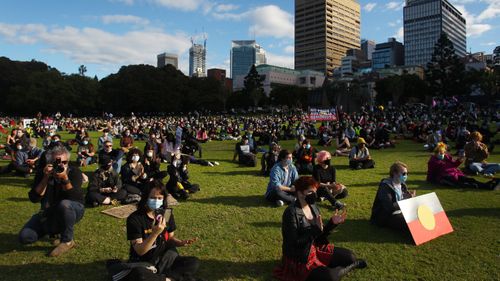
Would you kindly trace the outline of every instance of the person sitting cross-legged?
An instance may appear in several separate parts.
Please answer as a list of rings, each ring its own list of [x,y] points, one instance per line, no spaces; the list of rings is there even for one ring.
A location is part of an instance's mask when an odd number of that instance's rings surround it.
[[[112,160],[109,159],[107,163],[100,163],[100,167],[95,171],[90,181],[86,198],[87,204],[95,207],[101,205],[115,205],[125,199],[128,193],[122,188],[121,180],[119,176],[113,169],[112,164]]]
[[[341,199],[347,197],[348,193],[347,188],[343,185],[337,182],[336,177],[336,169],[332,166],[331,159],[331,154],[327,151],[320,151],[317,155],[316,162],[318,163],[314,166],[313,175],[314,179],[319,182],[319,185],[317,193],[320,198],[322,197],[328,200],[334,208],[339,209],[343,209],[345,204],[336,199]]]
[[[374,168],[375,163],[371,158],[368,148],[366,146],[366,142],[363,138],[359,137],[357,142],[357,146],[353,147],[350,153],[349,158],[349,164],[350,168],[355,169],[363,169]]]
[[[298,173],[295,167],[292,162],[292,153],[285,149],[286,150],[281,150],[278,156],[278,160],[271,170],[269,183],[266,190],[265,197],[268,201],[274,203],[278,206],[282,206],[286,203],[287,205],[295,201],[294,190],[293,183],[298,179]]]

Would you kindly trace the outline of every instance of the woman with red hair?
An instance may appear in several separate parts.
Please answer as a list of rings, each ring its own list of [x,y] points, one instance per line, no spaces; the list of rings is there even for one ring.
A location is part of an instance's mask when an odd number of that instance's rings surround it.
[[[317,197],[316,192],[320,184],[310,176],[302,176],[295,183],[295,191],[297,199],[294,203],[289,205],[283,214],[282,223],[282,230],[283,242],[282,247],[283,255],[281,263],[274,271],[274,275],[278,280],[297,281],[301,281],[308,280],[312,281],[327,280],[339,280],[350,271],[356,268],[364,268],[368,264],[363,260],[357,259],[353,252],[347,249],[336,247],[328,242],[328,236],[335,227],[345,221],[346,215],[345,208],[342,214],[338,214],[338,210],[332,216],[324,226],[320,212],[315,203]]]

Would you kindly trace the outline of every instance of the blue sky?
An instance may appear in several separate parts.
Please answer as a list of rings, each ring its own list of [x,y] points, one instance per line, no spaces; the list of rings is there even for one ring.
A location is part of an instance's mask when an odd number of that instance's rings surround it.
[[[77,73],[80,64],[87,65],[87,76],[97,75],[100,79],[119,70],[120,66],[131,64],[156,64],[156,55],[162,52],[179,53],[181,70],[186,74],[188,69],[188,52],[191,38],[200,43],[205,33],[208,40],[207,67],[229,68],[229,52],[232,40],[255,39],[266,49],[269,64],[293,67],[294,26],[293,22],[294,0],[254,0],[250,1],[228,0],[84,0],[65,1],[47,0],[5,0],[0,11],[0,55],[15,60],[40,60],[66,73]],[[468,50],[491,53],[495,46],[500,45],[500,0],[450,0],[467,18]],[[361,37],[384,43],[389,37],[403,38],[402,21],[402,8],[405,1],[385,1],[361,0],[362,16]]]

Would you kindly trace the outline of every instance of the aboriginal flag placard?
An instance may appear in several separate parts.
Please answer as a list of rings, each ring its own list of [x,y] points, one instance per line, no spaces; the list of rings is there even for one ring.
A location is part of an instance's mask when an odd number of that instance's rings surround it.
[[[431,240],[443,235],[453,232],[453,229],[443,208],[435,192],[400,201],[398,203],[403,215],[411,233],[416,245],[420,245]]]

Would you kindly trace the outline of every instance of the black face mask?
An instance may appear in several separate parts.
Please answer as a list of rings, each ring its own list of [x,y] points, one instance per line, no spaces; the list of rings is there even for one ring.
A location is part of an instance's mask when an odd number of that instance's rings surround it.
[[[330,166],[331,162],[331,159],[328,159],[324,161],[323,164],[328,165],[326,166]]]
[[[306,203],[310,205],[314,204],[316,202],[317,196],[316,192],[311,192],[313,193],[308,194],[305,198]]]

